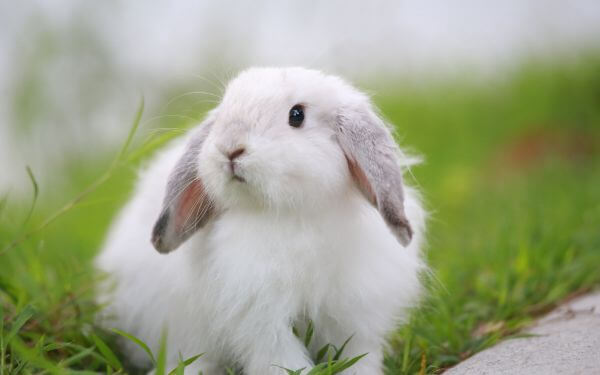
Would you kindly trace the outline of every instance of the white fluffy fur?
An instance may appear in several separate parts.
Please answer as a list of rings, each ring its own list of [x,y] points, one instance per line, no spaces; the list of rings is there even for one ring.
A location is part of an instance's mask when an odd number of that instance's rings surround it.
[[[290,327],[310,319],[315,323],[315,337],[310,349],[312,354],[327,342],[338,346],[353,334],[343,356],[367,355],[346,373],[363,375],[382,374],[382,353],[386,336],[404,319],[407,309],[414,305],[420,290],[419,273],[424,268],[419,249],[423,241],[425,215],[415,190],[405,186],[405,212],[414,232],[412,241],[406,249],[400,245],[378,212],[357,189],[350,175],[344,155],[334,138],[333,129],[323,124],[333,120],[334,110],[342,106],[357,104],[370,105],[368,98],[338,78],[299,68],[263,68],[246,70],[229,84],[221,104],[211,113],[215,121],[198,159],[199,172],[208,192],[223,211],[172,253],[162,256],[151,247],[150,232],[160,213],[167,180],[172,169],[186,146],[179,140],[158,155],[141,177],[134,196],[114,224],[104,249],[97,260],[98,268],[112,275],[117,285],[111,292],[102,294],[100,301],[108,304],[103,324],[132,333],[151,345],[156,351],[163,326],[168,329],[168,366],[176,366],[180,352],[184,358],[205,352],[185,373],[221,374],[224,366],[237,362],[247,375],[282,374],[282,370],[274,365],[295,369],[312,367],[311,354],[293,334]],[[228,175],[227,160],[220,150],[242,145],[248,150],[239,160],[239,171],[248,182],[236,182]],[[288,111],[296,102],[307,105],[305,124],[300,130],[287,126]],[[144,364],[144,353],[128,344],[131,359],[138,364]]]

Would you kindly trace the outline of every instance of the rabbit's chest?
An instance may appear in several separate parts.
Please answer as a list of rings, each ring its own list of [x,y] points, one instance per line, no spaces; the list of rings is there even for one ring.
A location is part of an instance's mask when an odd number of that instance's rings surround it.
[[[237,262],[250,266],[256,267],[265,271],[270,269],[274,271],[279,270],[286,273],[292,269],[298,269],[317,261],[324,248],[328,246],[328,236],[323,233],[312,225],[303,225],[298,222],[290,220],[278,220],[274,218],[248,217],[225,218],[222,228],[218,228],[214,234],[214,246],[220,250],[228,262]]]
[[[328,220],[326,216],[308,221],[291,218],[264,217],[240,214],[223,216],[210,228],[209,235],[203,239],[204,250],[201,264],[192,267],[194,275],[201,278],[194,285],[201,285],[206,304],[216,311],[210,316],[220,316],[219,311],[228,311],[227,316],[252,316],[252,310],[265,311],[285,306],[284,315],[295,316],[320,310],[333,295],[339,295],[357,280],[370,280],[376,277],[371,270],[380,269],[382,261],[385,267],[395,267],[394,254],[399,254],[396,241],[375,214],[365,211],[360,214],[334,215]],[[386,250],[392,242],[394,247]]]
[[[302,295],[322,282],[321,278],[331,276],[322,272],[324,259],[338,247],[334,236],[330,236],[324,227],[300,220],[246,215],[230,215],[222,218],[214,227],[210,240],[212,251],[210,266],[210,271],[225,288],[238,288],[248,294],[267,292],[286,294]]]

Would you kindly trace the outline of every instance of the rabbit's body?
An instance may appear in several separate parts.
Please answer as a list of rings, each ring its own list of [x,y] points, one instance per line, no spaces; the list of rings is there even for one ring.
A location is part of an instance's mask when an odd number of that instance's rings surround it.
[[[206,353],[187,369],[190,373],[221,374],[225,365],[236,363],[249,375],[279,374],[283,371],[275,365],[293,369],[310,368],[316,351],[328,342],[337,346],[353,335],[344,352],[344,357],[370,353],[347,372],[358,374],[381,374],[381,362],[385,335],[393,330],[415,301],[420,290],[419,273],[423,268],[419,254],[425,215],[414,189],[404,189],[404,212],[413,232],[411,244],[403,247],[378,210],[353,182],[347,167],[337,171],[337,176],[323,176],[327,188],[310,200],[302,195],[319,187],[302,186],[303,173],[293,174],[302,189],[298,194],[290,193],[284,200],[292,204],[281,204],[276,197],[268,201],[253,197],[252,163],[243,165],[244,181],[235,181],[227,198],[215,198],[209,209],[218,211],[173,253],[166,256],[154,251],[149,241],[149,233],[157,217],[162,216],[173,198],[164,186],[197,136],[198,132],[189,136],[188,144],[177,142],[159,156],[143,174],[134,197],[116,222],[97,263],[100,269],[113,275],[117,289],[101,298],[110,298],[106,316],[117,318],[104,324],[132,333],[156,348],[164,326],[168,332],[169,366],[176,366],[180,354],[185,358],[201,353]],[[337,148],[324,146],[323,157],[333,160],[315,164],[309,173],[330,173],[328,163],[345,165],[344,154]],[[309,352],[291,330],[294,324],[300,325],[311,319],[316,330]],[[221,173],[200,161],[200,174],[208,195],[215,189],[226,189],[213,173]],[[273,150],[267,161],[256,158],[257,165],[272,164],[263,173],[285,171],[290,160],[273,160]],[[155,229],[155,246],[160,249],[171,224],[159,221]],[[133,361],[142,363],[144,354],[129,344]],[[202,150],[193,159],[210,160],[211,154]],[[197,204],[193,210],[182,210],[187,215],[196,216]],[[262,182],[259,189],[269,189],[268,182]],[[246,136],[245,147],[249,148],[252,143]],[[203,149],[209,148],[210,134]]]

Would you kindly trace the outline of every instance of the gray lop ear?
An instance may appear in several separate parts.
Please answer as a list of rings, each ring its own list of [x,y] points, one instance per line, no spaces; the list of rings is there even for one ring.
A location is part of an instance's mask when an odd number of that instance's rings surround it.
[[[161,253],[167,253],[174,250],[197,230],[205,225],[214,214],[214,205],[206,193],[204,185],[198,174],[198,156],[211,127],[211,123],[203,123],[190,140],[187,145],[184,153],[175,166],[169,177],[162,210],[152,232],[152,243],[157,251]]]
[[[371,109],[368,105],[364,104],[364,108],[344,108],[336,115],[336,135],[339,143],[345,155],[350,173],[358,187],[364,195],[379,211],[383,218],[398,240],[405,247],[410,243],[413,233],[404,211],[404,195],[401,168],[399,164],[399,149],[386,125]]]

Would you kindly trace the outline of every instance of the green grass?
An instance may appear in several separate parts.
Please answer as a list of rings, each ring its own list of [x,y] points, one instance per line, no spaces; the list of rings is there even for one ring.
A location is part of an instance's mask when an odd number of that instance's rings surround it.
[[[421,307],[413,313],[411,322],[391,337],[391,348],[385,360],[387,374],[436,373],[508,336],[517,334],[520,328],[564,299],[600,286],[600,100],[600,59],[592,59],[560,64],[528,63],[508,78],[475,83],[459,79],[420,87],[398,84],[385,90],[374,98],[387,118],[397,125],[399,141],[426,157],[425,163],[414,168],[412,182],[420,185],[431,213],[428,235],[427,257],[435,276],[427,281],[430,290]],[[135,149],[125,153],[110,174],[110,179],[48,225],[6,251],[0,250],[0,375],[21,372],[29,373],[96,372],[118,371],[126,361],[115,344],[115,334],[98,330],[93,318],[99,307],[93,303],[93,288],[98,279],[92,271],[91,261],[99,248],[112,217],[127,198],[135,176],[135,167],[149,152],[136,153]],[[39,186],[40,193],[29,220],[31,202],[0,195],[0,249],[35,229],[109,169],[113,158],[108,154],[105,158],[71,160],[63,169],[65,176],[57,186]],[[185,127],[190,125],[174,118],[160,120],[160,127]],[[137,139],[143,138],[148,131],[141,129]],[[192,105],[181,101],[179,107]]]

